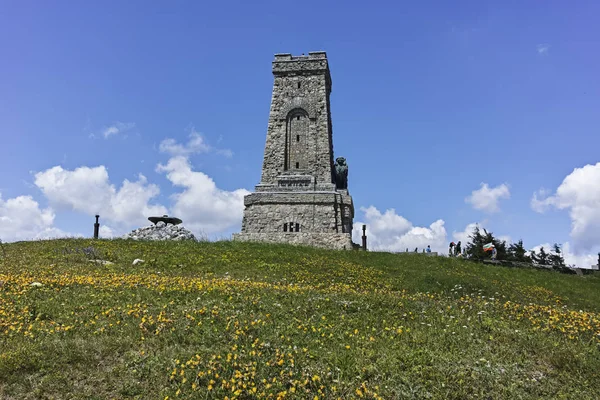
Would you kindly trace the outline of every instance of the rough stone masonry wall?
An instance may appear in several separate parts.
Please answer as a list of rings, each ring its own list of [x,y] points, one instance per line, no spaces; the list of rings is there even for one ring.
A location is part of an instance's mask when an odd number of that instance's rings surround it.
[[[274,83],[261,180],[261,184],[275,184],[277,176],[285,172],[286,164],[286,156],[290,140],[295,140],[294,136],[288,137],[289,124],[294,124],[288,119],[305,113],[308,118],[308,131],[305,137],[306,151],[299,161],[303,164],[302,172],[315,176],[317,183],[325,182],[332,183],[332,146],[330,114],[328,100],[331,89],[331,81],[327,61],[323,53],[311,53],[305,57],[293,57],[289,55],[278,55],[273,63]],[[295,170],[295,164],[290,164],[290,168]],[[286,137],[288,142],[286,147]]]
[[[347,234],[325,233],[301,232],[289,232],[285,234],[277,233],[241,233],[233,235],[233,239],[239,241],[256,241],[274,243],[286,243],[300,245],[307,245],[331,249],[350,250],[353,248],[351,236]]]
[[[336,216],[334,210],[333,205],[307,204],[258,204],[250,207],[244,215],[242,231],[245,232],[270,233],[283,232],[283,223],[298,223],[300,226],[300,232],[305,231],[326,233],[336,232]]]
[[[302,231],[321,232],[352,233],[353,205],[350,195],[334,192],[292,192],[284,193],[258,192],[246,196],[244,200],[246,206],[242,226],[242,232],[283,232],[283,224],[292,222],[300,224]]]

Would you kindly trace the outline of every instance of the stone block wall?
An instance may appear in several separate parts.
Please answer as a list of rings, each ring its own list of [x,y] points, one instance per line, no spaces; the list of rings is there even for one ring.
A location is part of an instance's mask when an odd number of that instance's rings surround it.
[[[245,233],[233,234],[233,239],[237,241],[255,241],[273,243],[284,243],[300,245],[306,245],[332,249],[347,250],[351,250],[353,247],[351,236],[347,234],[325,233],[303,232],[294,232],[285,234],[277,233]]]
[[[300,232],[306,231],[324,233],[331,232],[352,234],[352,222],[354,211],[351,197],[334,192],[278,192],[274,193],[268,192],[258,192],[246,196],[244,200],[246,206],[242,223],[242,232],[272,233],[284,231],[284,224],[292,222],[300,224]]]

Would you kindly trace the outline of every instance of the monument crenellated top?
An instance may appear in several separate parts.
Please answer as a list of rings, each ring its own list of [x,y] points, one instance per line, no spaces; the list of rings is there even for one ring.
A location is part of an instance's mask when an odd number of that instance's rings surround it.
[[[274,62],[287,61],[313,60],[317,59],[322,60],[326,60],[327,56],[325,51],[317,51],[313,52],[309,52],[308,55],[293,56],[291,53],[279,53],[275,54],[275,58]]]
[[[274,75],[277,76],[314,74],[316,73],[325,75],[330,85],[331,80],[326,52],[322,51],[310,52],[306,55],[294,56],[289,53],[284,53],[276,54],[273,62],[272,63],[272,70]]]

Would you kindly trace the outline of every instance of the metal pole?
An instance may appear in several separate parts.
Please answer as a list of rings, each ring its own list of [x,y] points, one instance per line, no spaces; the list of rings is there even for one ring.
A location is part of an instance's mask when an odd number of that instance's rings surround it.
[[[362,247],[363,251],[367,251],[367,242],[366,229],[366,225],[363,225],[362,228],[363,232],[362,241]]]
[[[95,215],[96,221],[94,225],[94,239],[98,239],[99,233],[99,227],[100,225],[98,221],[99,217],[99,215]]]

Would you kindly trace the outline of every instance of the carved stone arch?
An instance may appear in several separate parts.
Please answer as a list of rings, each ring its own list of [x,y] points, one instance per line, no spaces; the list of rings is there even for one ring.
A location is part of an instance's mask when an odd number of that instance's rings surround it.
[[[290,101],[283,105],[280,111],[279,120],[286,120],[291,112],[295,109],[301,109],[305,111],[310,119],[316,119],[316,109],[314,105],[316,103],[313,99],[302,97],[295,97]]]
[[[293,118],[299,116],[311,118],[310,117],[308,113],[305,109],[297,107],[290,110],[287,114],[285,119],[288,121]]]

